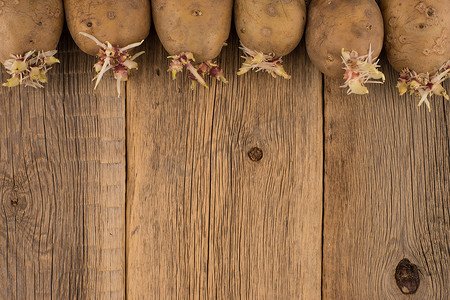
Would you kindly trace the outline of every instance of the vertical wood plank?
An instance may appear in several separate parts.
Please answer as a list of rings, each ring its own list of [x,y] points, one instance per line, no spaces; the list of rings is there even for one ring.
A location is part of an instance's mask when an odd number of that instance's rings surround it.
[[[92,90],[92,67],[94,59],[80,52],[65,31],[58,55],[62,63],[49,72],[49,82],[43,90],[35,90],[28,88],[12,89],[0,88],[0,299],[120,299],[124,298],[125,252],[124,244],[125,196],[125,99],[116,97],[114,80],[109,77],[102,82],[97,93]],[[2,82],[8,77],[3,68],[0,78]]]
[[[385,62],[382,68],[386,71],[387,79],[385,86],[372,86],[370,95],[363,97],[349,97],[339,87],[340,82],[326,78],[325,83],[325,153],[324,252],[323,299],[447,299],[450,292],[448,281],[450,277],[450,175],[449,111],[450,103],[439,96],[432,100],[433,110],[429,113],[425,107],[417,108],[417,99],[413,97],[399,97],[395,87],[397,75]],[[396,285],[394,274],[397,265],[404,257],[419,268],[420,285],[415,295],[405,296]]]
[[[322,126],[322,77],[307,58],[303,44],[284,60],[287,71],[292,74],[293,80],[273,79],[266,73],[249,74],[238,78],[235,74],[241,62],[237,38],[234,34],[218,60],[230,82],[227,86],[213,81],[209,90],[197,87],[192,91],[184,73],[173,82],[166,71],[168,60],[154,32],[145,45],[147,53],[135,78],[128,83],[127,106],[128,165],[127,208],[127,294],[130,299],[320,299],[323,143]],[[254,147],[262,150],[263,156],[259,161],[251,161],[247,153]]]

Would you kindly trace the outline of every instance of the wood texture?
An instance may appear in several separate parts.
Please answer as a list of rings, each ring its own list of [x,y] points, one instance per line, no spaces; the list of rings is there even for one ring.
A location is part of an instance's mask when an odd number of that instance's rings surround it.
[[[79,52],[65,31],[58,56],[62,63],[49,72],[49,82],[45,89],[18,88],[9,90],[0,86],[0,299],[122,299],[124,295],[125,250],[124,246],[125,190],[125,100],[115,96],[115,81],[106,77],[97,92],[93,92],[92,73],[93,58]],[[3,69],[0,79],[3,83],[7,77]]]
[[[417,108],[417,99],[413,97],[399,97],[395,87],[397,76],[385,63],[383,67],[387,74],[387,83],[383,86],[372,86],[370,94],[365,97],[348,97],[344,91],[338,89],[339,82],[326,78],[324,94],[325,100],[324,246],[323,299],[448,299],[450,288],[448,281],[450,277],[450,143],[449,139],[450,117],[450,103],[441,97],[434,98],[432,102],[433,109],[430,114],[425,107]],[[419,267],[420,285],[415,295],[407,296],[402,294],[394,279],[395,267],[404,257]]]
[[[284,60],[288,71],[296,80],[273,79],[266,73],[247,74],[238,78],[235,74],[240,63],[237,38],[234,33],[219,59],[229,81],[228,86],[212,81],[208,90],[198,87],[191,92],[186,74],[180,74],[176,81],[171,81],[167,73],[167,55],[153,35],[145,45],[147,53],[141,63],[140,71],[128,85],[127,114],[128,152],[127,235],[127,293],[129,299],[320,299],[322,188],[322,77],[306,57],[303,44]],[[252,147],[257,147],[263,151],[263,158],[256,162],[250,160],[247,154]]]
[[[327,79],[322,92],[322,77],[306,58],[303,44],[285,59],[286,70],[294,76],[292,80],[273,79],[263,73],[235,76],[240,60],[235,33],[219,58],[230,84],[212,83],[209,91],[199,87],[192,91],[184,73],[174,82],[166,72],[168,60],[154,32],[143,45],[147,53],[138,59],[140,67],[126,86],[127,107],[123,98],[115,97],[115,81],[108,75],[94,93],[92,80],[93,58],[80,53],[66,31],[60,44],[60,65],[50,72],[49,82],[44,90],[0,88],[0,299],[124,299],[170,299],[320,299],[357,299],[447,299],[449,294],[450,260],[450,142],[449,138],[450,102],[434,97],[431,114],[423,107],[418,109],[414,97],[396,97],[396,74],[384,63],[388,81],[382,86],[372,85],[368,97],[349,97],[339,88],[340,82]],[[403,257],[418,265],[421,282],[416,295],[404,296],[395,284],[394,270]],[[247,152],[256,146],[264,153],[261,161],[252,161]],[[125,175],[125,124],[127,128],[127,179]],[[7,80],[3,68],[0,81]]]

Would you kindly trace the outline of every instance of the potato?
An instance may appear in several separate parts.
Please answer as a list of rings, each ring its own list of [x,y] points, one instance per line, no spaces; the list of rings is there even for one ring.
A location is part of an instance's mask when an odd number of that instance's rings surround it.
[[[252,69],[265,70],[273,76],[279,75],[285,78],[290,78],[283,69],[280,58],[292,52],[301,40],[303,34],[306,21],[306,6],[304,0],[261,0],[257,1],[251,0],[236,0],[234,10],[235,13],[234,18],[236,29],[242,45],[246,58],[245,62],[240,70],[239,75],[243,74]]]
[[[421,98],[419,105],[425,102],[430,110],[428,97],[434,94],[441,95],[448,99],[448,96],[441,83],[448,77],[450,64],[450,0],[413,0],[409,1],[393,0],[383,0],[380,4],[384,20],[386,37],[385,42],[386,50],[389,62],[400,74],[398,87],[401,94],[408,92],[415,94]]]
[[[66,14],[66,18],[69,30],[75,42],[82,51],[90,55],[97,55],[101,60],[94,66],[97,72],[95,88],[105,72],[110,69],[113,69],[114,76],[117,80],[117,87],[119,95],[120,93],[120,82],[128,80],[128,74],[130,69],[137,69],[137,64],[133,61],[144,52],[141,52],[133,56],[129,55],[129,50],[140,45],[147,36],[151,26],[151,21],[150,4],[148,0],[123,0],[119,1],[111,0],[99,0],[95,1],[83,0],[64,0],[64,5]]]
[[[419,73],[435,73],[450,57],[450,2],[447,0],[419,0],[413,1],[391,0],[385,0],[380,3],[385,24],[385,31],[386,35],[385,44],[388,60],[395,70],[399,72],[405,68],[409,68]]]
[[[203,76],[208,75],[226,81],[223,77],[222,72],[212,60],[218,56],[229,35],[231,24],[233,0],[174,0],[170,1],[164,0],[151,0],[152,12],[156,31],[160,40],[167,52],[171,55],[172,61],[169,69],[174,79],[176,74],[182,70],[184,66],[191,72],[191,78],[206,86]],[[200,64],[194,67],[192,64],[193,60]]]
[[[64,2],[68,27],[74,40],[80,49],[84,52],[91,55],[96,55],[99,50],[97,45],[90,40],[80,35],[79,32],[84,32],[92,35],[102,42],[108,41],[113,45],[118,45],[123,46],[146,39],[150,29],[151,23],[150,4],[148,0],[123,0],[119,1],[111,0],[96,1],[82,0],[65,0]]]
[[[21,1],[0,1],[0,60],[4,65],[8,73],[12,76],[5,85],[9,87],[15,86],[21,84],[34,87],[42,87],[42,83],[46,83],[46,73],[52,64],[58,62],[53,56],[61,34],[64,20],[62,0],[43,0],[41,1],[23,0]]]
[[[308,23],[305,35],[307,51],[311,60],[318,69],[326,75],[335,78],[344,78],[349,89],[349,93],[364,94],[369,92],[363,84],[371,79],[384,79],[384,75],[376,69],[377,65],[376,58],[380,53],[383,45],[384,32],[382,15],[376,2],[372,0],[313,0],[309,6],[308,17]],[[361,68],[356,67],[360,61]]]

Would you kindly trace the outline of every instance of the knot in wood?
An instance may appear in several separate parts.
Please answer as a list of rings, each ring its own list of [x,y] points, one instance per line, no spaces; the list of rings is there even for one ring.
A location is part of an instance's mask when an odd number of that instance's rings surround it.
[[[403,294],[412,294],[416,293],[420,283],[419,272],[417,266],[413,264],[407,259],[402,259],[399,263],[396,268],[395,274],[395,278],[397,285]]]
[[[260,148],[256,147],[252,147],[248,152],[248,155],[251,161],[255,161],[253,162],[259,161],[261,160],[263,156],[263,152]]]
[[[26,200],[27,194],[24,188],[22,180],[17,181],[10,179],[4,179],[0,184],[0,198],[4,199],[2,205],[4,209],[7,216],[13,216],[17,215],[20,211],[24,211],[28,205]]]

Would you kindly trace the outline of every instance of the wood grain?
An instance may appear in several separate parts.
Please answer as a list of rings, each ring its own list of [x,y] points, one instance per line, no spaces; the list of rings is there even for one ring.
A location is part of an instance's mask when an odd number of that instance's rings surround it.
[[[95,59],[83,54],[78,50],[66,31],[60,44],[61,52],[58,56],[62,63],[49,72],[49,82],[45,89],[18,88],[12,89],[0,88],[0,299],[120,299],[124,298],[125,258],[124,238],[125,218],[125,99],[116,97],[114,80],[109,77],[102,82],[97,92],[93,91],[92,68]],[[7,76],[3,69],[0,80],[6,81]]]
[[[219,60],[230,83],[226,85],[212,81],[208,90],[198,87],[192,91],[184,73],[174,82],[168,76],[166,54],[153,32],[143,46],[148,53],[138,59],[141,66],[126,85],[127,107],[124,97],[115,96],[115,81],[108,75],[94,93],[91,79],[93,59],[79,52],[66,31],[60,44],[62,64],[55,67],[44,90],[0,88],[0,299],[171,299],[320,299],[357,299],[447,299],[449,294],[450,262],[450,102],[434,97],[432,112],[416,107],[416,98],[396,96],[396,75],[385,62],[387,81],[384,86],[372,85],[368,97],[348,96],[339,88],[340,82],[326,78],[322,92],[322,77],[306,57],[304,43],[285,59],[285,65],[293,80],[273,79],[263,73],[235,76],[240,60],[234,33]],[[415,295],[405,297],[396,285],[394,275],[396,266],[405,257],[419,268],[420,285]],[[125,175],[125,124],[127,128],[127,179]],[[8,78],[2,68],[0,82]],[[323,258],[321,253],[323,221]],[[248,154],[255,147],[261,151]],[[127,211],[125,224],[125,198]]]
[[[240,62],[237,37],[233,35],[219,60],[229,81],[228,86],[212,81],[208,90],[198,87],[191,91],[185,73],[172,82],[166,71],[168,62],[164,51],[153,34],[145,44],[147,54],[143,58],[139,72],[127,87],[128,184],[127,195],[127,294],[129,299],[320,299],[322,198],[322,136],[322,77],[307,58],[303,44],[284,60],[287,70],[295,80],[273,79],[266,73],[249,74],[239,77],[235,75]],[[264,157],[259,161],[250,161],[247,152],[254,147],[261,149]]]
[[[449,139],[450,117],[450,103],[441,97],[434,98],[432,102],[433,110],[429,113],[425,106],[417,108],[417,99],[409,96],[398,97],[396,87],[396,75],[386,63],[382,66],[388,75],[385,86],[372,86],[370,94],[364,97],[349,97],[338,88],[339,82],[325,78],[325,102],[324,242],[323,299],[447,299],[450,292],[448,281],[450,277],[450,143]],[[406,296],[402,294],[395,281],[394,274],[397,265],[404,257],[419,267],[420,285],[415,295]]]

